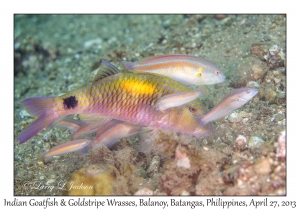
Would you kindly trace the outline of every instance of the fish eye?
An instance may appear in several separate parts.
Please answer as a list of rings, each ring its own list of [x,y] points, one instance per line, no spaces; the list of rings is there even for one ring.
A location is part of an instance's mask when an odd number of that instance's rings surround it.
[[[191,113],[195,113],[197,110],[197,108],[193,107],[192,107],[190,105],[189,110]]]
[[[220,72],[218,71],[216,71],[216,73],[218,76]]]

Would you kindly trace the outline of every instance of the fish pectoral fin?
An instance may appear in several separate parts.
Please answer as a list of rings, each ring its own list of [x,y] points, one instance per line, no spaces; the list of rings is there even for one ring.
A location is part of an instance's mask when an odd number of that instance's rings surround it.
[[[202,94],[198,97],[203,98],[207,96],[207,89],[205,85],[199,85],[195,91],[199,91],[198,92]]]

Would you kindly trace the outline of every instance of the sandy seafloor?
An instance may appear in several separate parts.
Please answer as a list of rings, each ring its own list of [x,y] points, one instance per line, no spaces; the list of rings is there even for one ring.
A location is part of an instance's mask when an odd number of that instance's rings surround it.
[[[75,191],[80,194],[140,195],[144,194],[165,195],[286,195],[286,177],[285,136],[280,134],[286,130],[286,19],[285,15],[100,15],[15,15],[14,20],[14,195],[68,195],[76,192],[67,190],[66,184],[71,178],[75,182],[93,186],[93,191]],[[139,141],[137,136],[123,139],[110,150],[102,148],[87,156],[81,156],[75,153],[55,157],[46,161],[39,159],[40,155],[57,145],[70,140],[70,132],[55,128],[45,129],[24,144],[18,144],[17,135],[34,120],[20,103],[24,99],[35,96],[53,96],[68,92],[89,83],[101,59],[105,59],[122,69],[121,60],[136,61],[150,56],[167,54],[188,54],[202,57],[216,64],[226,74],[226,82],[207,86],[208,95],[202,102],[209,111],[226,94],[233,89],[241,87],[257,87],[260,91],[250,102],[225,118],[213,123],[215,132],[210,136],[197,140],[193,138],[171,133],[161,133],[151,139],[156,145],[156,150],[150,154],[145,154],[139,151]],[[85,168],[92,170],[93,164],[96,169],[105,165],[107,169],[102,178],[92,177]],[[183,156],[185,160],[178,159],[178,152]],[[81,173],[76,173],[81,168]]]

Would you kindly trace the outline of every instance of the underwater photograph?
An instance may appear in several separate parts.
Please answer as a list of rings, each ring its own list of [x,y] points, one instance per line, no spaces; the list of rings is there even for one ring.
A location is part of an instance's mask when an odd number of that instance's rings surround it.
[[[202,196],[286,196],[286,14],[280,14],[111,14],[14,14],[14,161],[14,196],[92,196],[111,195]]]

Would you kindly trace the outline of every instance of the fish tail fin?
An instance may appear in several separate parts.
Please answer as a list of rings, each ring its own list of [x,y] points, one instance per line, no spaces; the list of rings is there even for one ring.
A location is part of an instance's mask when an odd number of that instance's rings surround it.
[[[53,112],[50,112],[54,102],[54,97],[32,97],[34,98],[29,98],[22,101],[23,106],[24,105],[31,115],[38,117],[37,119],[24,130],[19,134],[18,139],[21,144],[25,142],[42,130],[44,128],[48,126],[53,123],[59,119],[59,116],[57,116],[53,115]]]
[[[123,61],[121,62],[123,67],[127,70],[134,70],[135,66],[135,63],[133,62],[129,62]]]

